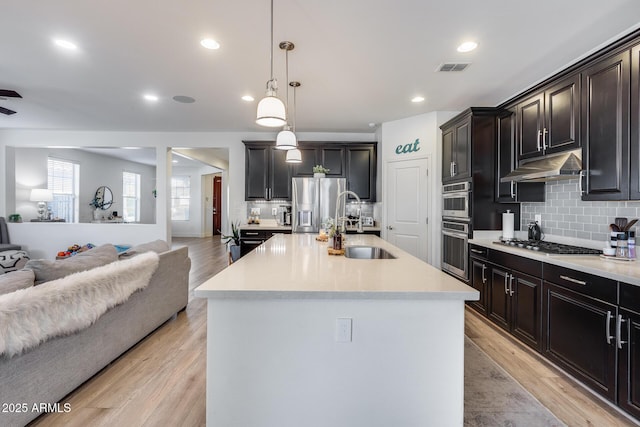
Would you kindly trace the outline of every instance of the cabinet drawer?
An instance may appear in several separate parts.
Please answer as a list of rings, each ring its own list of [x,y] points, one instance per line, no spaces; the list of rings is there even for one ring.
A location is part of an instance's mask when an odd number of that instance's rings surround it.
[[[550,264],[545,264],[543,274],[544,280],[575,291],[612,304],[617,304],[617,282],[613,280],[566,268]]]
[[[501,266],[533,276],[538,278],[542,278],[542,262],[519,256],[496,250],[491,250],[489,253],[489,257],[490,261]]]
[[[267,232],[266,230],[240,230],[240,237],[243,238],[258,239],[262,239],[266,238]]]
[[[469,254],[471,257],[478,258],[486,260],[488,260],[489,255],[489,249],[485,247],[471,244],[470,246],[469,244]]]
[[[631,285],[626,283],[620,283],[620,298],[619,305],[624,308],[634,312],[640,314],[640,286]]]

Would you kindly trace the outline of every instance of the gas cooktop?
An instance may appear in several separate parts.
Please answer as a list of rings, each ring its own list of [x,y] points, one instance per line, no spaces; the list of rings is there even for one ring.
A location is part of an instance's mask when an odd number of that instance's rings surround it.
[[[545,241],[525,240],[503,240],[494,242],[494,243],[503,245],[516,247],[540,252],[553,255],[598,255],[603,254],[601,250],[569,245],[558,243]]]

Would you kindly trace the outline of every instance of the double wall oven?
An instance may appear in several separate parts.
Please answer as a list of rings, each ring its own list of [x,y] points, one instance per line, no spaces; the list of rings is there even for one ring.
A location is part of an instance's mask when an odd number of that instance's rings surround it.
[[[443,185],[442,194],[442,270],[447,272],[465,281],[469,280],[468,267],[468,243],[471,221],[471,182],[461,182],[459,183]]]

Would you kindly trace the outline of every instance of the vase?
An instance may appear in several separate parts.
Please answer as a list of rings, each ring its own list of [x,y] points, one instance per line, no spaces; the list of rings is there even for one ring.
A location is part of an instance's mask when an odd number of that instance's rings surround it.
[[[232,245],[229,247],[230,255],[231,253],[231,258],[233,262],[237,261],[240,257],[240,246],[236,245]]]
[[[96,208],[93,212],[93,217],[96,221],[101,219],[101,215],[102,213],[100,209]]]
[[[314,173],[313,177],[316,178],[325,178],[326,176],[326,174],[324,173]]]

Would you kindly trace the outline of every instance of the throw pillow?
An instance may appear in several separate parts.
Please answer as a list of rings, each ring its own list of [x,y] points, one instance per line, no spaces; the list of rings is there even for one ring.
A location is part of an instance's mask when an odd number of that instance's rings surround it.
[[[163,240],[160,239],[153,241],[134,246],[127,250],[119,254],[119,258],[126,258],[130,257],[146,252],[151,251],[155,252],[159,254],[170,250],[169,244]]]
[[[108,264],[118,260],[117,252],[114,246],[110,244],[106,244],[64,259],[52,261],[53,260],[31,260],[26,263],[25,268],[33,270],[35,274],[35,285],[61,278],[73,273],[90,269]]]
[[[8,250],[0,252],[0,274],[11,272],[22,269],[29,259],[27,252],[20,250]]]
[[[20,289],[25,289],[34,286],[35,275],[33,271],[29,270],[18,270],[6,274],[0,275],[0,294],[5,294],[10,293],[16,291]]]

